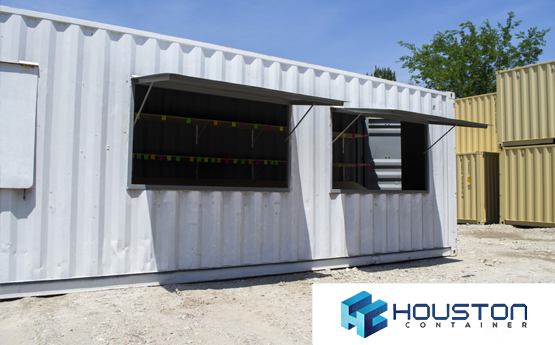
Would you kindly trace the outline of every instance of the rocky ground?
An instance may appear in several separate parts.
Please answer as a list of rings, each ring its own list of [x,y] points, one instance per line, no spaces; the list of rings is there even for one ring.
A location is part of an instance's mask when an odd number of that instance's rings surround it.
[[[311,340],[311,285],[319,283],[512,283],[555,283],[555,228],[519,228],[502,225],[461,225],[459,229],[458,256],[390,264],[218,282],[107,290],[39,298],[26,298],[0,302],[0,343],[5,344],[309,344]]]

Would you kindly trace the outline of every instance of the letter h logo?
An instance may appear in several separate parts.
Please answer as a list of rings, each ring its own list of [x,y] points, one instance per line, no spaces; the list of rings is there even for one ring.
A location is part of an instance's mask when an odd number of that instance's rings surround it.
[[[387,319],[379,315],[387,310],[387,303],[381,300],[372,303],[372,295],[365,291],[363,291],[341,303],[341,326],[346,329],[349,330],[356,326],[357,330],[357,334],[364,338],[379,331],[387,326]]]

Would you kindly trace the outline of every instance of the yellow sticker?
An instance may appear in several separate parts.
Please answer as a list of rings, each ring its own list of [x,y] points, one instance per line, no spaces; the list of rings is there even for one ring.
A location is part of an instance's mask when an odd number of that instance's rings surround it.
[[[164,115],[162,115],[161,118],[164,122],[166,120],[166,116]]]
[[[468,184],[469,183],[471,182],[471,178],[469,176],[467,179]]]
[[[167,156],[167,160],[170,161],[171,161],[171,156]]]

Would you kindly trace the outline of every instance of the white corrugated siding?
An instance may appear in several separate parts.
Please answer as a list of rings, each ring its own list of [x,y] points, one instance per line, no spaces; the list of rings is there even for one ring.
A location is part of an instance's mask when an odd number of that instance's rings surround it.
[[[451,133],[430,151],[430,194],[330,194],[331,121],[328,107],[316,107],[297,130],[292,142],[291,172],[292,188],[291,193],[128,190],[127,184],[131,95],[130,76],[164,72],[175,73],[345,100],[349,107],[397,108],[454,118],[453,99],[446,94],[399,83],[388,82],[352,73],[181,39],[111,26],[3,7],[0,16],[0,61],[34,61],[40,64],[37,109],[36,188],[28,190],[24,201],[22,190],[0,189],[0,282],[5,282],[259,264],[449,247],[455,248],[456,225],[455,136]],[[443,126],[430,126],[430,141],[434,142],[448,129]],[[293,118],[296,124],[308,107],[294,107]]]

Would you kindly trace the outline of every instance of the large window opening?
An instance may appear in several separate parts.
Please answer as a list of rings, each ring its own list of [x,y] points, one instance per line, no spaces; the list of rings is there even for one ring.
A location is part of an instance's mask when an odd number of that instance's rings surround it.
[[[332,117],[333,138],[332,189],[346,191],[427,191],[427,156],[424,152],[427,147],[428,125],[373,117],[358,116],[358,114],[349,114],[333,112]]]
[[[287,135],[290,110],[290,105],[250,100],[184,91],[152,87],[139,117],[134,126],[133,143],[133,160],[131,178],[132,184],[141,185],[162,185],[204,187],[259,188],[279,189],[288,187],[288,157],[289,141],[284,141]],[[148,92],[148,86],[136,84],[134,91],[135,113],[139,110]]]

